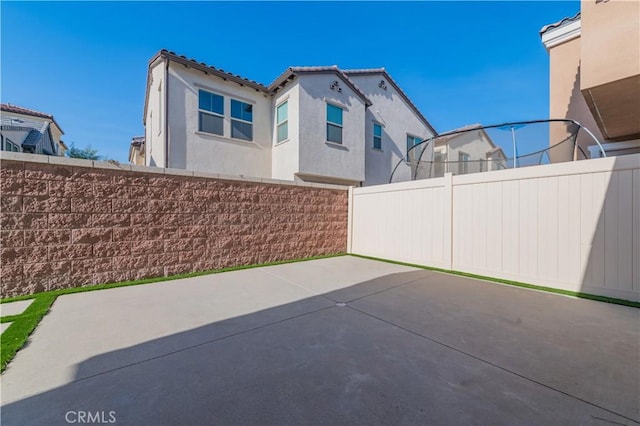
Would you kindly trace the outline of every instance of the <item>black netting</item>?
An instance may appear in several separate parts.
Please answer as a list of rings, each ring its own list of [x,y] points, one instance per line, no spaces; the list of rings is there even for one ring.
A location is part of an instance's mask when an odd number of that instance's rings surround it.
[[[512,123],[490,126],[472,126],[443,134],[423,141],[410,149],[405,158],[398,162],[389,181],[391,182],[441,177],[447,172],[456,175],[499,170],[587,159],[588,156],[580,145],[576,143],[580,130],[584,128],[572,120],[544,120],[538,121]],[[586,136],[589,137],[589,132],[583,132]],[[595,138],[591,144],[597,144]]]

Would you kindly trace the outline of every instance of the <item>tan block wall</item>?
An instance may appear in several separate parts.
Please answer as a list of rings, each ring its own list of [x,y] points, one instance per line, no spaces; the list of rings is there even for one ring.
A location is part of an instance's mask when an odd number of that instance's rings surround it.
[[[48,290],[153,277],[346,252],[348,191],[344,189],[240,181],[159,173],[96,168],[87,160],[83,166],[11,160],[4,158],[0,166],[0,216],[1,252],[0,269],[2,297],[28,294]]]

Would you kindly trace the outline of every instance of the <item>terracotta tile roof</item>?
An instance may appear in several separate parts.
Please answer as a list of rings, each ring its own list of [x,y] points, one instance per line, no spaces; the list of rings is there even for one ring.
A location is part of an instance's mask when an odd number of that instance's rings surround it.
[[[0,110],[3,111],[36,117],[48,119],[52,120],[58,128],[63,135],[64,132],[55,119],[53,115],[22,107],[21,107],[8,103],[6,104],[0,104]]]
[[[546,32],[553,29],[561,27],[573,22],[580,20],[581,14],[579,11],[577,14],[571,17],[566,17],[559,21],[545,26],[539,31],[539,34],[542,35]]]
[[[361,97],[367,106],[373,105],[367,97],[349,77],[349,76],[336,65],[330,66],[294,66],[288,68],[270,84],[269,83],[268,89],[270,93],[275,93],[279,88],[284,86],[287,82],[297,75],[307,73],[311,74],[318,73],[332,73],[338,75],[357,95]]]
[[[342,70],[347,74],[368,74],[385,73],[386,71],[384,67],[380,67],[382,68],[374,68],[352,69],[348,69]]]
[[[248,86],[260,91],[268,92],[268,90],[266,86],[253,80],[248,79],[236,74],[231,73],[224,70],[195,60],[182,55],[178,55],[174,52],[164,49],[159,52],[150,60],[150,64],[155,61],[159,57],[164,57],[178,63],[198,69],[204,72],[219,76],[219,77],[233,81],[239,84]]]
[[[149,60],[149,71],[153,63],[160,58],[166,58],[170,60],[201,71],[207,74],[211,74],[237,83],[271,95],[276,92],[299,74],[310,73],[334,73],[340,77],[356,94],[362,98],[367,106],[373,105],[367,97],[348,75],[355,75],[374,74],[379,73],[384,74],[387,79],[415,112],[431,130],[434,134],[438,133],[426,119],[415,105],[391,77],[384,68],[375,68],[343,70],[336,65],[328,66],[293,66],[288,68],[276,78],[267,86],[254,80],[251,80],[236,74],[230,73],[222,69],[188,58],[183,55],[178,55],[174,52],[163,49]],[[145,97],[145,105],[143,119],[143,124],[146,119],[147,97]],[[147,81],[148,86],[150,80],[148,76]]]
[[[52,115],[45,113],[22,107],[17,106],[10,104],[0,104],[0,110],[15,113],[32,116],[44,118],[53,119]]]
[[[134,146],[138,147],[142,145],[145,141],[145,136],[137,136],[132,138],[131,145]]]

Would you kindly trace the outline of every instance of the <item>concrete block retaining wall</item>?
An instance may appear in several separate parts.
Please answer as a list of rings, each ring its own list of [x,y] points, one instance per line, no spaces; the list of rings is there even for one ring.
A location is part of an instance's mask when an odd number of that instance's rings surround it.
[[[179,170],[152,168],[24,154],[3,153],[0,168],[0,230],[2,297],[28,294],[48,290],[161,276],[336,253],[346,251],[348,205],[348,190],[342,187],[201,174]]]

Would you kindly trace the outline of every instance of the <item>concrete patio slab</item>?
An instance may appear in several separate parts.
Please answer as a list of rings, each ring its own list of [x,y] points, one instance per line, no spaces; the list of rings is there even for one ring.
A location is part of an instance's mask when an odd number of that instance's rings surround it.
[[[302,262],[290,264],[278,265],[266,268],[264,270],[282,279],[298,285],[315,294],[324,294],[336,290],[350,288],[356,284],[364,282],[368,283],[374,279],[392,274],[409,272],[413,271],[422,274],[429,274],[429,271],[383,262],[373,261],[366,259],[348,256],[324,259],[311,262]],[[387,282],[381,287],[384,288],[398,284]],[[370,285],[363,294],[374,291]]]
[[[352,257],[339,257],[61,297],[2,377],[2,425],[68,424],[67,412],[89,411],[115,417],[117,424],[567,424],[638,424],[639,310],[498,285],[491,283]]]
[[[3,317],[17,315],[23,313],[27,308],[33,301],[33,299],[25,300],[6,303],[0,304],[0,316]]]
[[[0,323],[0,334],[4,333],[4,332],[11,324],[11,322],[7,323]]]
[[[350,304],[353,308],[460,351],[512,372],[600,406],[608,408],[640,421],[640,309],[528,290],[442,273],[436,274],[408,285],[391,289],[387,292],[362,299]]]
[[[313,299],[322,289],[317,277],[335,268],[341,271],[338,279],[326,279],[325,291],[354,285],[369,277],[413,269],[392,264],[345,256],[291,264],[249,269],[156,283],[149,285],[117,288],[103,291],[60,296],[32,336],[28,347],[20,351],[2,377],[3,391],[2,402],[9,402],[86,377],[126,365],[142,361],[183,348],[260,325],[245,321],[238,325],[229,323],[206,332],[187,334],[162,345],[148,345],[117,359],[111,357],[105,365],[95,363],[78,375],[76,366],[84,360],[102,353],[131,346],[225,320],[297,301],[302,301],[274,317],[266,316],[260,317],[260,321],[275,321],[335,304],[329,298]],[[314,277],[312,291],[305,280],[304,268],[308,277]],[[49,355],[43,359],[43,352]]]

